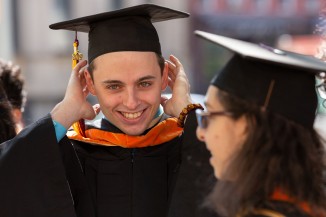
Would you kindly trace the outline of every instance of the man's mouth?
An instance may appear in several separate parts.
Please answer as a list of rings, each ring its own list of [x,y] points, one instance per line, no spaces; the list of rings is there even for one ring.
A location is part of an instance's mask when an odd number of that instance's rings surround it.
[[[143,112],[143,111],[139,112],[131,113],[125,112],[121,112],[121,113],[125,118],[130,119],[135,119],[139,117],[140,117]]]

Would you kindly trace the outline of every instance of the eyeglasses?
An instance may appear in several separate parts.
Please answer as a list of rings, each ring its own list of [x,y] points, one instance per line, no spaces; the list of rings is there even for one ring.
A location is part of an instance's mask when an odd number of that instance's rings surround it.
[[[326,99],[326,81],[325,83],[321,83],[316,86],[317,91],[320,97],[324,99]]]
[[[208,127],[209,122],[209,118],[211,118],[213,116],[232,116],[233,114],[232,112],[226,111],[209,112],[205,112],[201,110],[196,110],[196,116],[198,124],[198,125],[200,128],[205,129]]]
[[[317,74],[316,85],[316,89],[320,97],[325,100],[326,98],[326,74],[325,72],[321,72],[318,76]]]
[[[322,110],[326,111],[326,83],[322,83],[316,86],[317,93],[319,100],[318,100],[320,105],[320,109],[324,109]]]

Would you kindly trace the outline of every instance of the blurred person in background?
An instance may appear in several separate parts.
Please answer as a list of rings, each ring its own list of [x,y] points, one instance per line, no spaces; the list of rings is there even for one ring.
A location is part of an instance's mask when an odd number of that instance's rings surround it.
[[[210,162],[214,169],[214,174],[219,180],[214,189],[207,199],[206,204],[223,216],[260,216],[279,217],[283,216],[304,217],[326,217],[325,160],[325,148],[322,144],[321,138],[313,127],[318,103],[316,93],[315,76],[326,67],[325,63],[315,58],[279,50],[265,45],[258,45],[204,32],[196,31],[197,35],[234,52],[233,56],[211,82],[206,94],[205,103],[207,110],[196,112],[198,122],[197,137],[206,144],[207,149],[211,152]]]
[[[8,140],[13,138],[16,135],[15,124],[13,119],[11,110],[12,108],[9,101],[8,100],[5,92],[3,88],[2,82],[0,80],[0,143],[1,143]],[[0,149],[1,151],[1,146]]]
[[[19,66],[14,64],[10,61],[6,61],[0,58],[0,80],[2,81],[3,87],[7,95],[8,101],[9,99],[12,109],[12,115],[15,122],[17,134],[24,127],[23,118],[23,113],[26,102],[26,91],[24,88],[24,79],[22,75],[21,70]]]

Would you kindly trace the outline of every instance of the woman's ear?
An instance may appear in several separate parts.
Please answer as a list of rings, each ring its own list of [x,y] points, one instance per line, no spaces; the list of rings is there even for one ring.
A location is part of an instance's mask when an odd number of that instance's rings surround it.
[[[85,69],[84,74],[84,75],[86,82],[87,88],[91,94],[95,96],[96,94],[95,88],[94,86],[94,82],[92,77],[89,71],[87,70],[89,69]]]
[[[163,92],[166,88],[168,84],[168,70],[169,72],[168,64],[166,61],[164,64],[163,74],[162,72],[162,85],[161,89]]]

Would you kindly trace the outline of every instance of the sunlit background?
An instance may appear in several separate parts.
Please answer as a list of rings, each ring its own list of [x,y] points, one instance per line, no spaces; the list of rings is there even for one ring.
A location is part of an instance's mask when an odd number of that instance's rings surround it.
[[[325,2],[321,0],[163,0],[40,0],[0,0],[0,58],[12,61],[21,66],[25,78],[28,95],[24,118],[26,125],[47,114],[57,102],[62,99],[71,69],[71,61],[72,45],[75,36],[73,32],[58,30],[51,30],[47,27],[53,23],[143,3],[153,3],[191,13],[191,18],[155,23],[159,33],[164,57],[168,58],[170,54],[176,55],[182,62],[186,71],[189,76],[193,93],[204,94],[211,78],[223,64],[227,61],[231,54],[227,51],[195,37],[192,32],[197,29],[252,42],[263,43],[268,45],[309,55],[316,55],[326,33],[322,31],[316,31],[317,26],[323,25],[322,11],[325,7]],[[80,44],[79,49],[87,59],[87,33],[78,34]],[[322,131],[326,128],[325,116],[319,115],[315,126]]]

